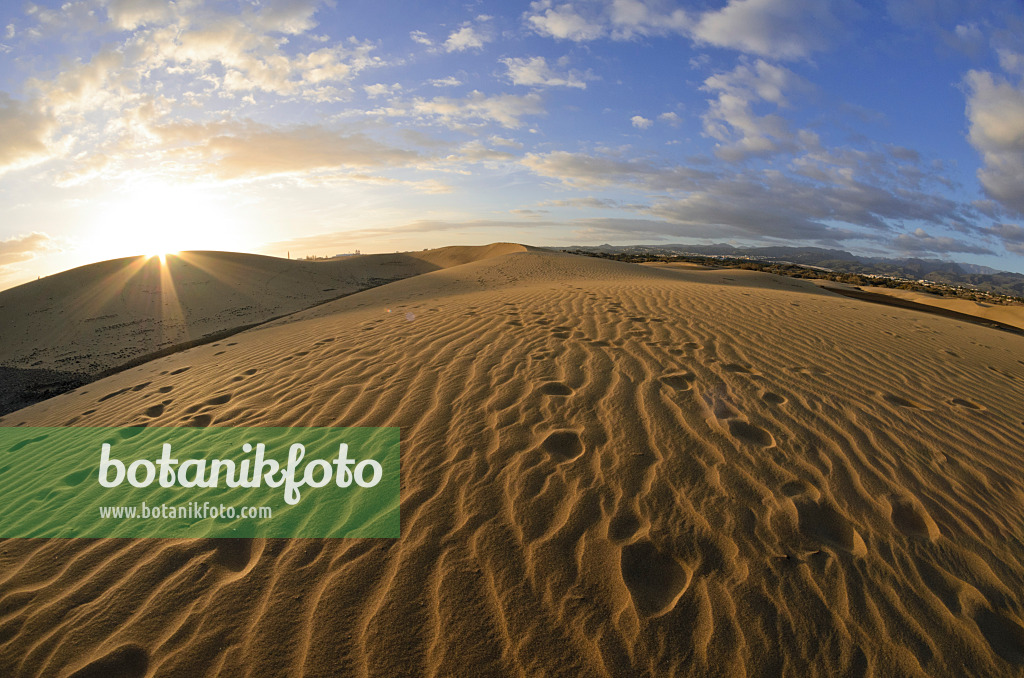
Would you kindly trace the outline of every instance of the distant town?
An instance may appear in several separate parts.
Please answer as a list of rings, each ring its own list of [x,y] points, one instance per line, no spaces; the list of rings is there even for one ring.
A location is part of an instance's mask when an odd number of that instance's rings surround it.
[[[770,255],[738,252],[730,253],[713,253],[675,250],[675,246],[662,247],[637,245],[620,247],[604,246],[577,248],[562,248],[563,252],[635,263],[654,262],[682,262],[710,266],[752,270],[805,279],[822,279],[857,286],[869,286],[916,291],[938,296],[960,298],[990,304],[1024,304],[1024,275],[1005,272],[967,273],[961,269],[966,265],[930,260],[878,260],[874,262],[859,262],[850,254],[842,252],[843,257],[827,261],[834,266],[827,266],[789,261]],[[839,251],[812,248],[770,248],[777,251],[790,249],[805,259],[810,255],[818,257],[833,255]],[[912,277],[898,270],[907,267],[928,273]],[[880,273],[871,271],[878,268],[889,268],[897,271]],[[960,282],[957,277],[972,279]]]

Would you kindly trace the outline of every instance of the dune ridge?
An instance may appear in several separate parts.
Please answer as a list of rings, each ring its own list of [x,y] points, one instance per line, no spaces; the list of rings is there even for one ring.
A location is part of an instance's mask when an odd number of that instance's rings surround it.
[[[484,246],[457,246],[419,252],[356,256],[322,261],[295,260],[228,252],[187,252],[167,256],[166,263],[155,257],[132,257],[90,264],[0,292],[0,309],[6,321],[0,327],[0,372],[8,387],[0,397],[0,413],[9,412],[91,381],[168,354],[213,341],[291,313],[382,284],[435,270],[514,251],[525,251],[527,247],[503,242]]]
[[[217,343],[168,356],[0,418],[0,425],[399,426],[402,431],[402,534],[399,540],[5,540],[0,550],[0,673],[15,675],[586,675],[1021,676],[1024,661],[1024,338],[949,319],[837,297],[805,282],[746,271],[669,270],[535,251],[508,251],[378,287],[300,312]]]

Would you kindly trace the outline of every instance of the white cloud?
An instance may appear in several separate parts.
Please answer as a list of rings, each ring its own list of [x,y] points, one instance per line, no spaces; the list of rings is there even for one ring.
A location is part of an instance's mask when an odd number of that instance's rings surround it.
[[[489,39],[471,26],[463,26],[459,30],[452,32],[444,43],[444,47],[447,52],[451,52],[464,51],[470,49],[481,49]]]
[[[459,86],[463,83],[452,75],[447,77],[438,79],[434,79],[429,82],[436,87],[454,87]]]
[[[682,120],[678,114],[674,112],[666,112],[658,115],[658,120],[664,122],[673,126],[678,126],[681,124]]]
[[[1020,215],[1024,215],[1024,128],[1024,82],[1015,84],[984,71],[971,71],[966,75],[967,95],[966,113],[970,127],[968,140],[982,154],[983,164],[977,174],[985,193],[1008,209]]]
[[[741,160],[751,155],[762,155],[797,149],[797,137],[783,118],[775,114],[758,115],[753,108],[756,103],[765,102],[781,107],[787,106],[786,91],[805,88],[807,83],[787,69],[758,60],[753,65],[743,60],[733,71],[716,74],[706,79],[702,88],[716,96],[709,101],[709,108],[703,119],[704,133],[720,142],[716,149],[716,155],[728,161]]]
[[[419,30],[415,30],[410,32],[410,38],[416,43],[430,47],[434,45],[433,41],[429,38],[425,32]]]
[[[307,125],[281,129],[253,123],[222,123],[205,125],[193,124],[175,124],[158,127],[154,129],[167,147],[179,149],[177,155],[184,159],[198,159],[201,168],[223,179],[302,173],[325,169],[401,166],[415,164],[422,159],[417,153],[388,146],[360,134],[343,135],[321,126]]]
[[[380,83],[369,85],[364,85],[363,90],[369,98],[376,98],[388,95],[399,91],[403,88],[398,82],[391,85]]]
[[[721,9],[689,13],[669,0],[610,0],[592,1],[578,0],[556,4],[550,0],[540,0],[532,3],[524,18],[527,25],[542,36],[581,42],[607,37],[617,41],[646,36],[685,35],[700,43],[733,49],[750,54],[777,59],[800,59],[818,51],[830,49],[859,10],[855,0],[730,0]]]
[[[34,105],[29,105],[13,99],[5,93],[0,92],[0,173],[38,163],[49,158],[51,154],[47,141],[55,126],[54,119]]]
[[[653,125],[653,121],[644,117],[640,115],[636,115],[631,117],[630,121],[633,126],[639,129],[648,129]]]
[[[407,105],[397,105],[384,112],[390,115],[409,115],[439,118],[445,124],[457,126],[473,120],[496,123],[507,128],[521,128],[523,116],[540,115],[545,112],[539,95],[533,93],[521,96],[508,94],[489,96],[475,90],[466,97],[460,99],[445,97],[438,97],[431,99],[416,99]]]
[[[613,0],[605,3],[571,2],[555,5],[549,0],[541,0],[531,3],[530,11],[525,14],[526,23],[537,33],[544,36],[580,42],[588,41],[607,36],[615,40],[627,40],[642,36],[684,33],[692,23],[684,10],[673,7],[660,0]]]
[[[826,0],[731,0],[721,10],[705,12],[692,28],[692,36],[700,42],[776,59],[796,59],[805,57],[816,51],[832,48],[832,37],[842,31],[844,22],[855,8],[853,1],[840,0],[833,2]]]
[[[556,86],[585,89],[587,76],[576,71],[570,71],[564,74],[555,72],[548,64],[543,56],[528,58],[509,58],[501,60],[507,65],[509,78],[515,85],[534,86]]]
[[[479,140],[473,140],[460,146],[455,153],[451,154],[445,158],[445,162],[460,163],[464,163],[469,162],[473,163],[491,161],[506,161],[514,159],[514,155],[508,152],[489,148]]]
[[[527,22],[538,34],[559,39],[566,39],[577,42],[593,40],[601,36],[604,32],[604,28],[600,23],[590,21],[577,12],[571,4],[567,3],[553,7],[549,0],[544,0],[531,3],[531,14],[526,17]]]
[[[516,149],[523,149],[523,144],[513,139],[501,137],[496,135],[492,135],[489,140],[493,145]]]
[[[666,8],[662,2],[635,0],[612,0],[610,8],[611,38],[616,39],[630,39],[637,36],[656,35],[663,35],[671,33],[682,33],[690,27],[691,20],[684,10],[670,7]]]
[[[997,52],[1001,68],[1009,74],[1024,76],[1024,54],[1009,49],[999,48]]]
[[[129,30],[144,24],[164,21],[171,17],[172,6],[163,0],[110,0],[106,6],[107,15],[110,21],[119,28]]]

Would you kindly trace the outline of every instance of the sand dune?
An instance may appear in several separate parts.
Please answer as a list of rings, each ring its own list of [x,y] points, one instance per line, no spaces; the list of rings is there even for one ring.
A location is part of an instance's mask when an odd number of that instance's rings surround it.
[[[221,252],[187,252],[167,257],[166,266],[156,257],[132,257],[88,265],[0,292],[0,308],[5,320],[0,327],[0,377],[15,389],[0,396],[0,414],[39,400],[53,390],[60,392],[112,370],[194,342],[209,339],[377,285],[435,270],[514,251],[525,251],[525,246],[500,243],[479,247],[450,247],[413,253],[369,255],[323,261],[290,260],[257,255]]]
[[[402,534],[395,540],[5,540],[0,548],[0,675],[590,676],[685,675],[1021,676],[1024,664],[1024,338],[963,322],[841,298],[806,282],[747,271],[666,269],[534,251],[511,251],[381,286],[306,310],[219,342],[170,355],[0,418],[0,425],[400,426],[402,434]],[[438,256],[451,265],[464,260],[455,250]]]
[[[869,286],[861,289],[867,292],[882,294],[896,298],[978,317],[984,319],[1012,326],[1024,330],[1024,305],[1018,304],[995,304],[973,301],[969,299],[938,297],[940,296],[907,290]]]

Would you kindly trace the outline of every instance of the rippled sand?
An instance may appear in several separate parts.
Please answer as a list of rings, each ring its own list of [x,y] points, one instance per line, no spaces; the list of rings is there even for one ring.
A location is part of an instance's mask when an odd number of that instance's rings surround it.
[[[664,269],[552,253],[465,250],[445,268],[346,297],[217,343],[160,359],[2,418],[1,425],[400,426],[402,434],[402,538],[393,540],[7,540],[0,544],[0,675],[175,675],[534,676],[732,675],[1021,676],[1024,662],[1024,338],[975,325],[837,296],[802,281],[745,271]]]

